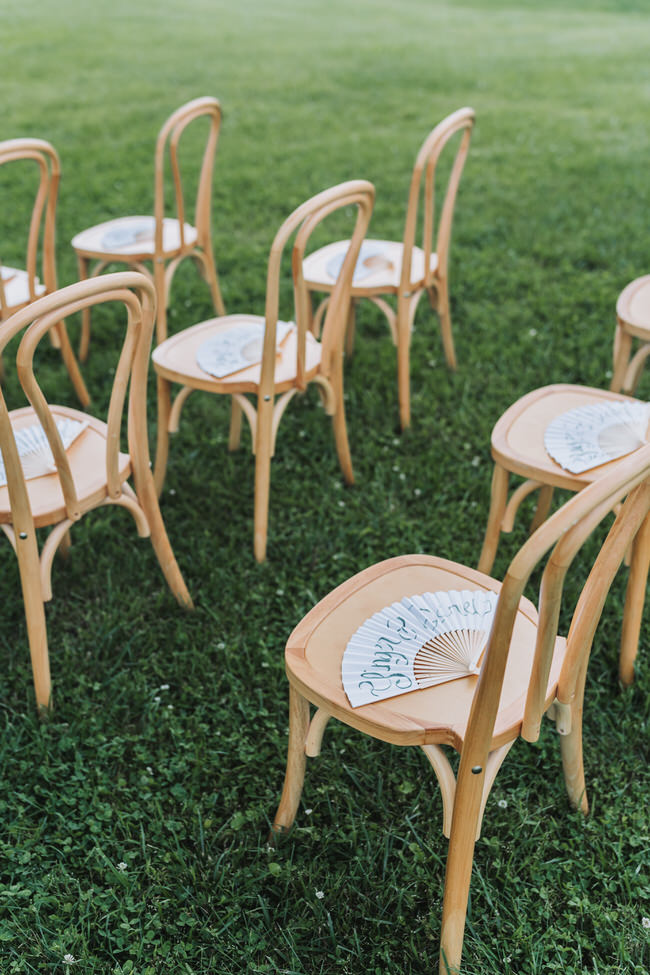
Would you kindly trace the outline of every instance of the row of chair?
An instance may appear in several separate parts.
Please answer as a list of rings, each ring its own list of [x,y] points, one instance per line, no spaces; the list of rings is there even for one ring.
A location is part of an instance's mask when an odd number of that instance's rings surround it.
[[[474,117],[468,108],[445,119],[424,142],[413,174],[405,237],[401,243],[365,239],[374,199],[373,185],[360,179],[333,187],[305,202],[281,225],[270,251],[264,316],[225,315],[209,237],[211,179],[220,115],[216,99],[199,99],[175,113],[162,128],[156,149],[156,214],[144,235],[141,216],[107,223],[75,237],[81,282],[57,292],[54,265],[54,210],[43,187],[46,158],[58,185],[58,158],[48,145],[31,139],[0,144],[0,160],[19,158],[18,142],[30,141],[25,158],[37,160],[42,178],[35,213],[46,215],[47,255],[40,280],[36,273],[36,244],[29,244],[25,269],[2,267],[0,353],[20,334],[16,370],[30,406],[10,413],[0,393],[0,442],[7,482],[0,489],[0,521],[18,556],[38,705],[49,706],[51,691],[43,602],[51,597],[50,573],[54,553],[69,546],[69,528],[87,512],[102,504],[119,504],[131,512],[140,535],[150,535],[163,571],[179,603],[191,607],[191,600],[169,544],[156,498],[164,480],[168,433],[175,431],[186,398],[194,388],[232,396],[231,449],[239,444],[242,412],[250,423],[256,460],[255,551],[259,560],[265,556],[270,464],[279,422],[292,397],[315,381],[332,416],[339,459],[346,479],[353,479],[343,402],[343,347],[352,338],[355,302],[367,296],[386,312],[398,349],[401,424],[408,425],[408,346],[417,302],[425,290],[438,309],[448,362],[455,366],[448,307],[447,256],[454,202]],[[573,406],[599,397],[621,399],[618,393],[564,385],[536,391],[512,406],[493,431],[494,478],[489,520],[478,570],[428,556],[404,556],[373,566],[329,594],[296,628],[287,643],[286,664],[291,687],[289,752],[285,785],[273,831],[287,831],[297,812],[307,756],[318,754],[327,721],[333,716],[387,742],[421,747],[435,772],[443,797],[443,830],[450,839],[443,912],[440,972],[459,972],[473,852],[487,798],[501,763],[517,736],[537,740],[543,713],[554,719],[560,733],[566,785],[572,803],[586,811],[581,722],[586,670],[594,633],[612,579],[627,550],[632,550],[622,643],[621,674],[631,681],[650,557],[650,447],[577,478],[562,471],[545,453],[542,434],[548,420]],[[469,677],[354,709],[341,685],[341,660],[348,638],[370,614],[404,596],[423,591],[461,589],[470,586],[500,595],[480,678]],[[48,334],[59,347],[80,399],[87,404],[87,393],[67,336],[65,318],[82,314],[81,359],[88,356],[91,309],[108,301],[124,307],[125,335],[105,423],[79,410],[48,405],[33,373],[36,345]],[[173,274],[184,257],[194,258],[208,282],[218,316],[167,338],[167,309]],[[208,338],[250,322],[264,329],[260,363],[219,380],[204,373],[196,362],[197,349]],[[557,634],[563,581],[577,551],[599,522],[618,504],[621,508],[583,589],[566,641]],[[202,165],[194,226],[185,220],[177,145],[188,123],[206,114],[211,125]],[[502,584],[489,576],[501,531],[509,531],[522,498],[540,489],[533,534],[513,561]],[[51,473],[27,480],[18,455],[15,433],[39,423]],[[442,148],[455,132],[462,131],[433,249],[433,174]],[[154,475],[150,469],[146,417],[146,380],[154,322],[159,343],[152,357],[158,377],[159,434]],[[282,254],[291,239],[296,325],[277,348]],[[350,238],[307,254],[311,233],[334,212],[352,209],[354,224]],[[644,348],[628,364],[633,336],[620,307],[613,384],[637,380]],[[166,217],[162,203],[165,149],[168,138],[178,216]],[[550,549],[537,610],[522,594],[531,572]],[[413,244],[422,173],[425,177],[424,247]],[[567,488],[578,494],[548,519],[553,487]],[[120,452],[119,433],[128,387],[128,451]],[[61,422],[79,423],[80,435],[66,448]],[[100,272],[117,260],[136,270],[99,277]],[[527,479],[507,501],[509,473]],[[447,745],[461,754],[456,777],[444,749]],[[52,529],[39,555],[36,535],[39,526]],[[311,295],[327,295],[314,314]],[[386,294],[397,297],[396,311],[386,304]],[[182,386],[172,406],[171,384]]]
[[[312,221],[296,239],[292,253],[296,332],[277,350],[275,340],[282,249],[303,216],[299,207],[277,232],[269,259],[265,316],[226,315],[211,243],[212,176],[221,119],[220,102],[210,96],[193,100],[174,112],[159,131],[154,158],[154,214],[120,217],[84,230],[73,238],[80,281],[95,277],[117,262],[149,276],[157,297],[155,367],[158,377],[158,438],[154,476],[158,491],[162,491],[167,463],[169,434],[177,431],[183,406],[193,389],[231,396],[232,404],[229,449],[239,446],[242,414],[249,422],[256,461],[254,547],[258,561],[266,558],[270,467],[278,426],[289,400],[310,381],[318,382],[328,412],[333,418],[338,455],[346,482],[354,481],[343,408],[342,348],[346,336],[348,352],[352,346],[356,303],[366,297],[375,303],[387,318],[397,350],[400,417],[403,428],[410,423],[409,351],[414,317],[420,299],[425,292],[439,316],[444,349],[449,367],[456,367],[449,306],[448,259],[454,207],[474,122],[474,112],[467,107],[451,114],[435,127],[419,149],[411,179],[403,240],[364,240],[372,205],[371,197],[363,206],[364,220],[355,229],[355,240],[339,240],[308,254],[305,248],[316,224]],[[30,226],[26,270],[3,267],[6,290],[0,293],[3,317],[55,289],[54,228],[60,165],[54,148],[39,140],[14,140],[0,145],[0,163],[30,158],[40,165],[41,179]],[[253,323],[267,323],[261,364],[216,379],[196,364],[197,346],[223,331]],[[209,286],[217,316],[167,338],[167,315],[173,278],[180,263],[189,258],[195,262]],[[208,121],[192,222],[188,222],[179,149],[182,137],[192,123]],[[345,321],[340,320],[339,308],[329,308],[346,253],[356,249],[358,258],[351,281]],[[434,192],[436,169],[443,149],[460,132],[438,217]],[[52,334],[64,352],[64,358],[82,405],[90,400],[67,338],[64,322]],[[88,357],[91,327],[89,306],[83,310],[79,354],[82,361]],[[36,253],[40,222],[44,212],[42,279],[37,276]],[[170,215],[165,208],[166,167],[171,170],[174,204]],[[311,307],[314,295],[325,294],[315,313]],[[415,244],[419,221],[422,225],[422,247]],[[172,406],[171,385],[182,386]],[[345,204],[333,203],[329,209],[339,209]]]

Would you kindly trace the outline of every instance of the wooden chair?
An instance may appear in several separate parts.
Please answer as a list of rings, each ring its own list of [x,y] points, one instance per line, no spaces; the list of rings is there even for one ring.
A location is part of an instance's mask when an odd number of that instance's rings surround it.
[[[45,295],[53,293],[57,288],[55,252],[56,211],[61,168],[58,154],[48,142],[39,139],[21,138],[0,142],[0,166],[11,163],[36,163],[38,180],[29,226],[24,266],[16,267],[0,263],[0,322],[4,322],[10,315]],[[89,404],[90,398],[69,342],[64,322],[60,321],[52,332],[52,343],[60,348],[64,362],[79,400],[84,408]],[[17,196],[12,196],[11,205],[15,206]]]
[[[191,101],[179,108],[167,119],[158,136],[155,151],[154,216],[128,216],[107,221],[79,233],[71,240],[77,256],[79,278],[83,280],[100,273],[111,263],[121,263],[145,273],[154,281],[157,297],[156,335],[158,344],[167,337],[167,311],[173,276],[180,263],[187,258],[193,259],[209,286],[215,310],[220,314],[226,313],[219,287],[211,240],[211,205],[213,170],[221,117],[220,102],[215,98],[206,96]],[[202,160],[195,205],[194,226],[186,222],[186,210],[179,158],[179,143],[187,127],[198,119],[208,119],[209,127]],[[165,162],[168,155],[173,180],[175,208],[175,216],[165,216]],[[82,361],[87,357],[90,338],[90,309],[83,314],[80,353]],[[90,272],[90,261],[96,262]]]
[[[326,596],[298,625],[287,642],[285,661],[290,687],[290,724],[287,769],[281,801],[274,822],[272,836],[287,832],[297,815],[307,756],[318,756],[325,727],[331,717],[391,744],[420,746],[433,767],[443,796],[443,832],[450,838],[443,903],[440,963],[441,975],[459,972],[474,848],[486,801],[499,767],[517,737],[536,741],[544,712],[557,723],[567,790],[573,806],[588,811],[583,769],[581,723],[585,677],[593,637],[611,583],[629,544],[635,546],[626,601],[634,604],[627,620],[637,635],[650,555],[650,447],[646,445],[573,497],[535,532],[514,558],[502,583],[484,574],[454,562],[419,554],[394,558],[364,570]],[[350,706],[341,681],[341,660],[348,640],[369,616],[405,596],[429,591],[467,589],[498,592],[498,602],[479,677],[471,676],[354,708]],[[628,494],[589,575],[576,608],[567,639],[557,635],[563,581],[575,555],[600,520]],[[533,568],[552,547],[540,587],[539,611],[522,595]],[[459,774],[455,775],[443,748],[449,747],[460,753]],[[318,709],[310,719],[310,702]]]
[[[268,266],[265,316],[233,315],[207,320],[175,335],[154,350],[153,363],[158,376],[158,440],[154,475],[159,492],[162,488],[167,464],[169,433],[177,432],[181,410],[193,389],[232,396],[232,412],[229,449],[239,447],[242,411],[251,427],[255,465],[254,552],[259,562],[265,560],[271,464],[279,422],[290,400],[311,382],[316,383],[328,414],[332,416],[338,458],[347,483],[354,481],[346,428],[343,393],[343,342],[350,301],[350,285],[353,269],[369,221],[374,200],[374,187],[366,181],[350,181],[323,191],[301,205],[283,222],[272,244]],[[309,297],[302,272],[302,261],[311,232],[332,212],[351,206],[356,208],[356,221],[346,258],[327,310],[320,343],[309,330]],[[261,361],[232,374],[216,379],[197,364],[197,350],[212,337],[254,323],[264,327]],[[276,341],[282,256],[286,244],[295,233],[292,255],[295,324],[279,349]],[[179,383],[183,387],[171,407],[171,383]],[[246,396],[256,397],[257,408]]]
[[[644,363],[650,352],[650,274],[634,280],[628,284],[619,296],[616,307],[617,317],[613,354],[613,374],[610,389],[617,392],[634,393],[639,380]],[[632,354],[633,340],[640,340],[636,353]]]
[[[15,336],[24,331],[16,356],[17,375],[30,405],[9,412],[0,390],[0,447],[6,471],[6,485],[0,487],[0,525],[17,555],[22,586],[37,702],[41,709],[50,706],[51,686],[43,602],[51,598],[51,567],[55,551],[69,548],[69,529],[87,512],[103,505],[121,505],[133,516],[139,536],[150,538],[166,579],[178,602],[191,609],[192,602],[171,549],[161,516],[149,461],[146,410],[147,373],[155,310],[155,291],[147,278],[136,272],[123,272],[79,283],[38,299],[6,321],[0,333],[0,353]],[[127,319],[125,338],[116,370],[106,423],[84,412],[47,403],[35,376],[33,358],[38,343],[66,316],[105,302],[115,302],[125,307]],[[53,472],[29,479],[25,478],[14,433],[40,424],[52,454],[39,450],[40,465]],[[60,425],[67,420],[82,424],[81,432],[68,448],[64,449]],[[120,432],[128,387],[128,446],[125,452],[120,451]],[[39,556],[36,529],[51,528]],[[127,483],[132,474],[133,488]]]
[[[418,153],[411,179],[403,241],[366,240],[354,277],[352,289],[353,302],[348,329],[348,351],[351,351],[354,332],[354,304],[362,298],[369,298],[386,315],[397,350],[400,418],[403,430],[410,425],[409,350],[414,317],[422,293],[427,292],[431,306],[438,312],[444,350],[449,368],[456,368],[449,303],[448,274],[448,259],[455,200],[469,145],[475,114],[471,108],[462,108],[441,121],[426,138]],[[347,242],[340,240],[314,252],[305,260],[304,275],[310,291],[331,293]],[[463,133],[450,174],[434,240],[434,184],[437,162],[446,144],[458,131]],[[421,249],[415,243],[423,182],[423,238]],[[317,334],[327,297],[315,314],[313,327]],[[396,310],[385,299],[391,296],[396,298]]]

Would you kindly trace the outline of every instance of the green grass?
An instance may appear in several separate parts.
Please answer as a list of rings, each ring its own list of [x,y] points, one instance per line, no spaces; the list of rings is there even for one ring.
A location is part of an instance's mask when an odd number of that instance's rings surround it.
[[[412,353],[413,427],[398,436],[394,353],[385,326],[370,308],[361,312],[356,354],[346,367],[348,423],[357,484],[342,487],[329,424],[312,393],[292,403],[282,423],[273,469],[268,562],[257,567],[252,556],[253,463],[248,449],[227,453],[227,404],[216,397],[193,396],[172,446],[162,514],[197,608],[190,616],[175,607],[147,542],[139,542],[126,512],[100,511],[74,528],[72,558],[54,566],[54,601],[46,608],[56,708],[48,724],[36,719],[17,571],[8,547],[0,571],[1,862],[0,969],[3,973],[64,973],[67,952],[79,960],[71,972],[149,975],[422,973],[436,970],[444,862],[440,799],[422,755],[372,742],[341,726],[327,730],[322,757],[309,763],[298,827],[277,853],[265,841],[282,785],[288,720],[282,648],[291,629],[316,600],[356,570],[390,555],[421,550],[475,564],[490,501],[490,428],[517,395],[553,380],[608,385],[616,297],[627,281],[647,271],[650,66],[647,3],[615,0],[509,4],[321,0],[260,2],[113,0],[113,4],[6,0],[2,26],[3,138],[34,134],[54,142],[63,162],[58,225],[59,280],[74,281],[73,233],[113,214],[151,209],[153,143],[162,121],[189,97],[215,93],[225,109],[214,192],[214,243],[229,311],[263,308],[267,249],[280,222],[303,198],[344,178],[369,177],[378,187],[373,233],[400,236],[410,169],[421,140],[439,118],[466,103],[476,108],[478,122],[458,201],[451,265],[453,314],[460,369],[452,376],[445,367],[435,318],[423,302],[418,313]],[[516,744],[498,778],[477,847],[464,955],[466,975],[629,975],[650,969],[650,934],[640,923],[650,912],[649,848],[650,672],[645,628],[635,687],[622,693],[616,681],[616,660],[625,578],[618,579],[597,635],[585,714],[586,770],[593,811],[587,819],[567,809],[556,740],[549,724],[537,745]],[[98,315],[86,376],[98,406],[106,403],[118,324]],[[211,312],[207,292],[190,269],[178,274],[169,327],[183,328]],[[3,260],[16,259],[27,207],[5,194],[0,222]],[[59,401],[75,403],[59,359],[49,352],[52,385]],[[495,571],[501,574],[524,535],[522,526],[502,544]],[[579,588],[584,561],[569,579],[564,626]]]

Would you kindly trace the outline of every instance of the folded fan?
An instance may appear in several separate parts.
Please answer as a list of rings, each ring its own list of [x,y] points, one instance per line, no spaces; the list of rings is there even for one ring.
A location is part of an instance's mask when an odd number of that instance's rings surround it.
[[[38,423],[13,431],[25,479],[27,480],[50,474],[56,473],[56,467],[50,446],[42,426]],[[66,417],[56,420],[56,426],[66,451],[72,443],[88,426],[87,422],[77,421]],[[4,460],[0,451],[0,486],[5,486],[7,482]]]
[[[257,322],[253,321],[238,324],[218,332],[200,346],[196,353],[196,361],[200,368],[217,378],[221,378],[261,362],[265,327],[263,321]],[[278,320],[276,328],[276,346],[281,345],[291,331],[296,328],[295,323]]]
[[[494,592],[483,590],[430,592],[406,597],[374,614],[362,624],[349,640],[341,664],[342,684],[353,708],[422,688],[479,673],[479,659],[486,645],[498,598]]]
[[[384,249],[381,245],[370,242],[364,241],[361,246],[353,274],[353,282],[357,283],[379,270],[391,270],[394,266],[385,255]],[[347,247],[329,259],[326,265],[326,271],[329,276],[337,280],[347,253]]]
[[[646,433],[650,417],[650,404],[639,401],[606,401],[594,403],[568,411],[555,418],[547,427],[544,437],[545,448],[551,457],[564,468],[573,473],[581,473],[630,453],[646,442]]]

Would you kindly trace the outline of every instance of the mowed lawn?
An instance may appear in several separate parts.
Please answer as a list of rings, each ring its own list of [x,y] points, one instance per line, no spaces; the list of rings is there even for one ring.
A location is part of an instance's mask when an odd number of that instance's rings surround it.
[[[551,382],[609,383],[616,298],[627,281],[649,271],[650,21],[645,2],[441,3],[425,0],[274,0],[97,3],[5,0],[0,39],[3,84],[0,139],[37,135],[55,144],[63,164],[58,216],[58,281],[75,281],[72,234],[115,214],[149,212],[153,199],[153,148],[158,129],[173,109],[199,94],[220,97],[223,120],[214,184],[213,241],[228,311],[263,311],[267,253],[278,225],[307,196],[347,178],[366,177],[377,185],[373,235],[401,237],[410,172],[418,147],[435,122],[463,104],[476,109],[477,124],[458,199],[450,271],[458,372],[446,370],[435,315],[421,303],[412,348],[412,428],[399,435],[394,350],[385,324],[372,308],[361,306],[355,355],[346,363],[346,409],[357,484],[342,486],[329,422],[313,391],[292,402],[281,424],[272,474],[268,561],[259,567],[252,554],[253,463],[248,432],[236,454],[227,452],[228,403],[219,397],[192,396],[173,444],[161,507],[175,552],[197,606],[193,615],[180,611],[167,589],[148,541],[139,540],[126,512],[101,510],[75,526],[70,559],[57,561],[47,618],[54,689],[54,714],[45,724],[36,717],[17,568],[7,542],[0,570],[0,783],[0,970],[3,974],[183,975],[428,973],[436,970],[446,844],[438,788],[423,755],[368,740],[341,726],[328,728],[321,757],[310,762],[295,832],[276,852],[265,844],[285,773],[288,689],[282,658],[287,635],[305,612],[334,586],[364,566],[399,553],[425,551],[475,565],[489,508],[491,428],[509,403],[529,389]],[[585,709],[586,772],[592,810],[587,819],[567,807],[554,728],[547,721],[538,745],[516,744],[496,781],[476,851],[464,956],[466,975],[640,975],[650,968],[649,812],[650,642],[644,625],[635,686],[623,692],[617,682],[617,655],[626,570],[614,585],[595,641]],[[85,374],[97,410],[106,409],[120,326],[107,311],[97,315]],[[211,315],[208,291],[190,266],[175,279],[169,322],[174,331]],[[27,199],[0,174],[0,253],[7,264],[20,258],[19,235],[29,216]],[[56,401],[77,405],[57,353],[45,350],[43,368]],[[588,546],[568,580],[562,626],[566,626],[600,534]],[[494,569],[499,577],[526,534],[524,516],[513,534],[504,538]],[[8,356],[6,395],[11,406],[22,405]],[[156,398],[151,384],[150,419],[154,444]],[[638,395],[650,398],[650,375],[644,375]]]

